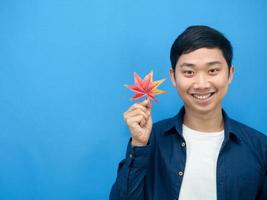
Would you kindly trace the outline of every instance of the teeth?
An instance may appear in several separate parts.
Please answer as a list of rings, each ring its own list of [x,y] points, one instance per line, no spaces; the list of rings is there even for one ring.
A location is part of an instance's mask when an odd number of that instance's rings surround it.
[[[211,93],[205,95],[201,95],[193,94],[192,96],[200,100],[204,100],[208,98],[213,94]]]

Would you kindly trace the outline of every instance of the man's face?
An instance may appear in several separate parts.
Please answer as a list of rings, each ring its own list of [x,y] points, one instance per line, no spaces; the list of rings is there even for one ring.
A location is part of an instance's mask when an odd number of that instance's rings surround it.
[[[183,99],[186,109],[200,114],[205,114],[216,110],[221,107],[221,102],[223,98],[227,92],[228,86],[231,82],[233,77],[234,68],[232,66],[229,72],[228,66],[224,57],[220,49],[216,48],[210,49],[205,48],[201,48],[186,54],[181,55],[176,65],[175,73],[171,68],[170,70],[170,74],[173,85],[177,90],[181,98]]]

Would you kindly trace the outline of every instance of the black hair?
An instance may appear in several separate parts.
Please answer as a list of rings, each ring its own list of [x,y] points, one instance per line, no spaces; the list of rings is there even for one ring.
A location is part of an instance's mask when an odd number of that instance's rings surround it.
[[[180,34],[174,42],[171,48],[170,56],[171,64],[174,71],[176,66],[176,65],[181,55],[184,54],[189,53],[195,50],[202,48],[217,48],[221,50],[224,57],[228,65],[229,70],[232,65],[233,50],[230,42],[223,34],[216,30],[210,27],[202,25],[197,25],[195,26],[191,26],[187,28],[184,32]]]

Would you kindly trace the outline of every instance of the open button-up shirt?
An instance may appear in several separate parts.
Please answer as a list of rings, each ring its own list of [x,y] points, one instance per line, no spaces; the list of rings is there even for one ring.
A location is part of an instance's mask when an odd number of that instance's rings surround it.
[[[117,177],[110,194],[110,200],[178,200],[186,162],[186,145],[182,131],[182,125],[185,111],[183,107],[175,117],[160,121],[154,124],[152,130],[148,145],[141,147],[132,147],[130,141],[127,148],[126,158],[119,163]],[[222,110],[224,121],[224,140],[220,150],[217,162],[216,181],[217,179],[217,200],[267,200],[267,136],[251,128],[228,117],[226,113]]]

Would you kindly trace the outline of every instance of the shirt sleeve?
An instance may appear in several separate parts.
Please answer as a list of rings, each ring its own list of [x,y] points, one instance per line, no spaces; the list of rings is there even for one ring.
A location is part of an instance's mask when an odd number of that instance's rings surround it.
[[[267,200],[267,145],[266,143],[265,156],[265,175],[264,177],[262,189],[260,193],[259,198],[256,199],[263,200]]]
[[[260,200],[267,200],[267,173],[266,171],[264,179],[263,186],[259,199]]]
[[[131,138],[127,147],[126,158],[119,163],[116,180],[112,187],[110,194],[110,200],[143,200],[145,195],[144,193],[145,189],[144,190],[145,183],[144,183],[150,158],[151,145],[149,144],[143,147],[132,147],[131,144]]]

